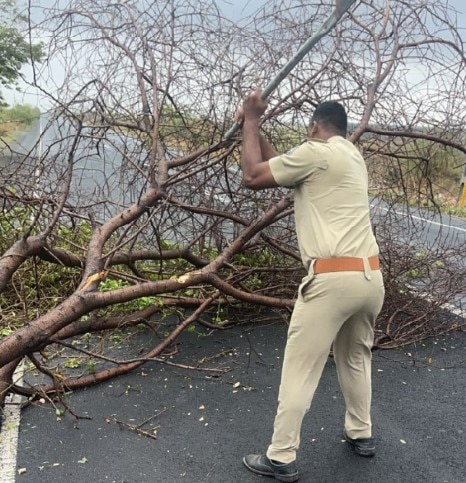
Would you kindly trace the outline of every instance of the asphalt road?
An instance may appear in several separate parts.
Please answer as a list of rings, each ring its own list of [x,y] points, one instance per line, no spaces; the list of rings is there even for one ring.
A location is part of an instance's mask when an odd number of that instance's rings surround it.
[[[194,364],[206,356],[212,358],[203,366],[231,368],[223,377],[156,364],[147,365],[137,372],[69,396],[70,407],[78,414],[93,418],[78,420],[69,414],[59,418],[47,403],[30,406],[22,412],[17,461],[17,482],[32,483],[107,483],[201,483],[205,482],[246,483],[269,481],[249,473],[240,463],[244,454],[265,451],[270,438],[275,410],[286,327],[282,322],[271,325],[236,329],[210,335],[204,332],[183,333],[174,362]],[[378,452],[373,460],[355,456],[341,438],[344,407],[336,376],[333,360],[329,359],[311,409],[304,422],[299,462],[302,482],[336,483],[342,481],[350,483],[463,483],[466,479],[465,461],[466,431],[464,414],[466,382],[466,333],[458,333],[402,350],[374,353],[373,383],[374,389],[373,416]],[[138,434],[126,425],[137,426],[158,439]]]

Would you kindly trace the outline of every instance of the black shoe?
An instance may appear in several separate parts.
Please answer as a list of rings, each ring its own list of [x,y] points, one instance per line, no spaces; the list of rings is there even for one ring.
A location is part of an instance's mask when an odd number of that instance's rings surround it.
[[[373,457],[375,454],[375,445],[374,438],[363,438],[353,439],[349,437],[344,430],[343,436],[346,441],[351,445],[353,449],[358,455],[366,457]]]
[[[255,473],[260,475],[274,477],[276,480],[284,482],[296,482],[299,478],[299,474],[295,462],[293,462],[286,464],[271,460],[266,455],[249,455],[243,458],[243,462],[247,469]]]

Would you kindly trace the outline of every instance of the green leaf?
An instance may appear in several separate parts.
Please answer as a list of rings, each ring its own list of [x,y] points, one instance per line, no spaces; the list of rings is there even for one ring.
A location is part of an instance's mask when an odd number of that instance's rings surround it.
[[[81,361],[77,358],[72,357],[68,359],[67,360],[64,364],[65,367],[68,368],[73,369],[78,368],[82,365]]]

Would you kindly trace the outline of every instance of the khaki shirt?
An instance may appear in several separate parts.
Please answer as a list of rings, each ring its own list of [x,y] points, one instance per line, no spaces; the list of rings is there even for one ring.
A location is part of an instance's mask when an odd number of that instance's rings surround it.
[[[326,141],[310,140],[301,145],[292,152],[269,159],[271,171],[278,186],[294,187],[295,220],[299,247],[304,266],[308,269],[312,259],[338,257],[368,257],[380,254],[373,232],[369,216],[368,178],[366,166],[363,158],[354,145],[341,136],[333,136]]]

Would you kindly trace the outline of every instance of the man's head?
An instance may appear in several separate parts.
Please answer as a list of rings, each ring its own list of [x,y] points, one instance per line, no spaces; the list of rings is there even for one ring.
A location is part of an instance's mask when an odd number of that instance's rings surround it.
[[[347,135],[347,115],[343,106],[337,102],[333,101],[327,101],[318,105],[313,114],[308,131],[309,138],[318,138],[326,140],[330,137],[337,135],[344,137]]]

